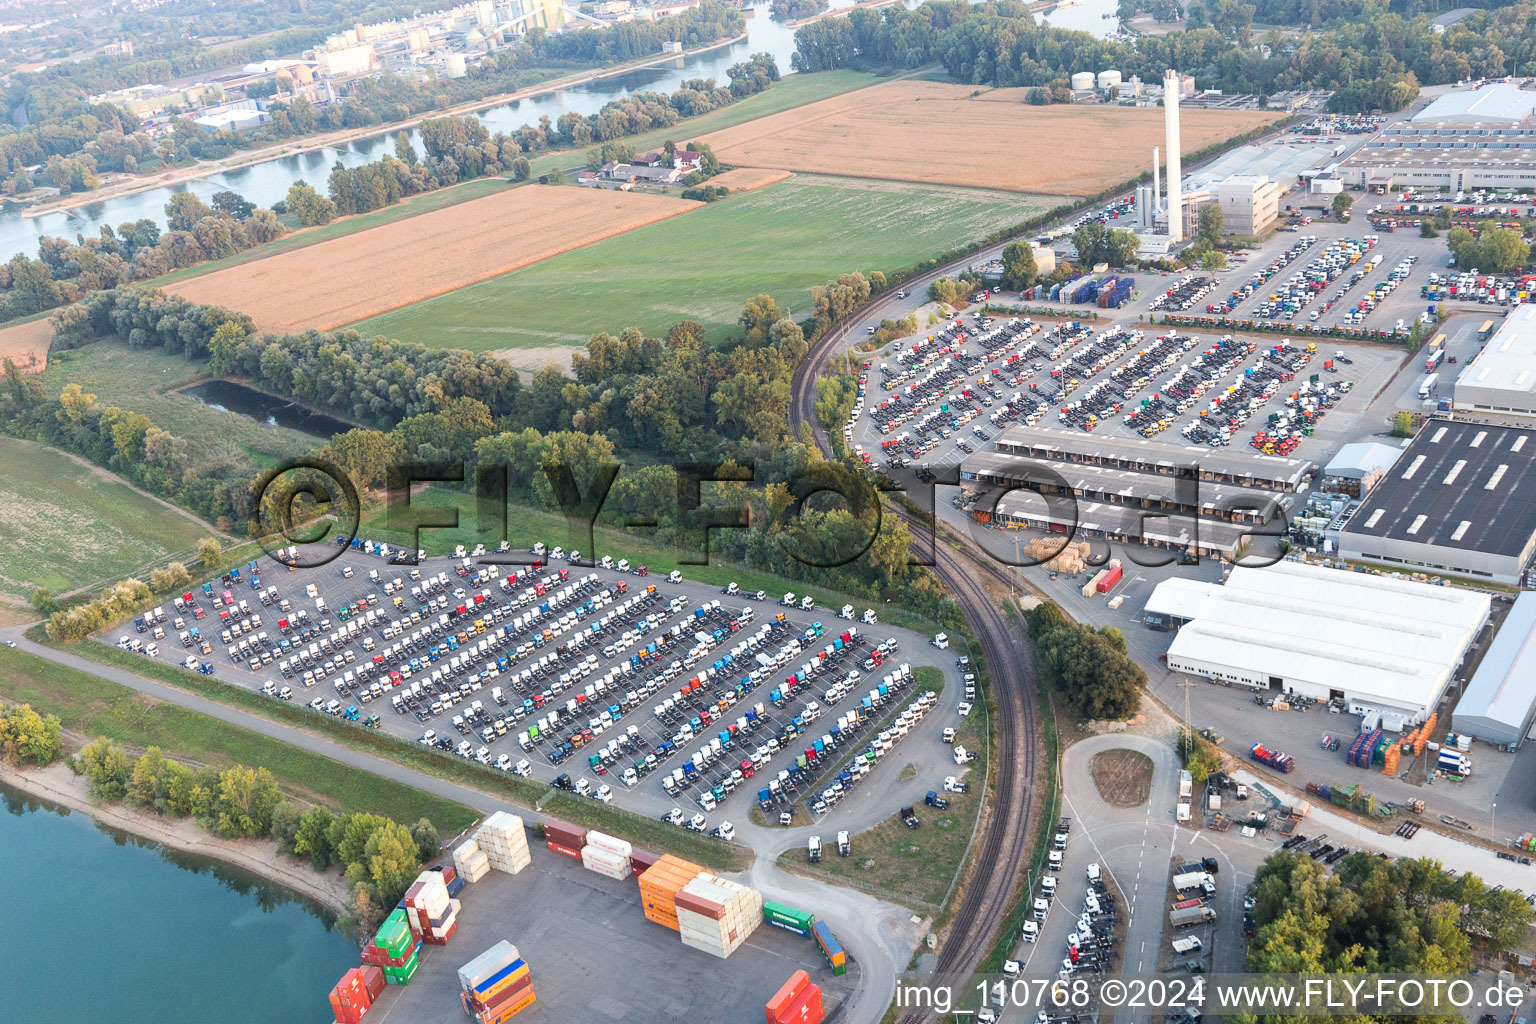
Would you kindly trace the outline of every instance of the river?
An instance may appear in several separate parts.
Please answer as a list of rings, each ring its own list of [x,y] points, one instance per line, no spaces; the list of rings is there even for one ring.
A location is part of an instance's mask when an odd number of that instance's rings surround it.
[[[97,824],[91,817],[36,800],[0,783],[0,860],[10,874],[0,894],[8,940],[0,945],[0,1024],[56,1020],[82,1024],[116,1024],[127,1021],[186,1022],[237,1021],[241,1024],[286,1024],[329,1017],[326,994],[346,969],[358,962],[357,946],[329,927],[327,915],[286,892],[225,864],[173,851]]]
[[[23,218],[18,207],[6,207],[0,214],[0,261],[21,253],[35,257],[41,235],[96,237],[101,226],[148,218],[163,224],[165,203],[174,191],[191,190],[206,201],[217,191],[233,189],[261,207],[281,200],[293,182],[302,178],[323,191],[333,165],[358,166],[392,151],[393,131],[341,145],[273,159],[172,186],[157,188],[34,218]],[[672,92],[686,79],[709,77],[725,83],[727,69],[753,53],[770,52],[783,72],[790,71],[795,30],[769,17],[766,3],[748,12],[746,38],[729,46],[561,89],[483,110],[479,115],[491,131],[509,131],[547,115],[553,120],[565,113],[593,114],[610,101],[638,91]],[[1119,25],[1112,16],[1116,0],[1086,0],[1081,4],[1056,10],[1043,18],[1051,25],[1106,35]],[[832,0],[832,8],[850,7],[855,0]],[[408,133],[417,142],[415,129]]]

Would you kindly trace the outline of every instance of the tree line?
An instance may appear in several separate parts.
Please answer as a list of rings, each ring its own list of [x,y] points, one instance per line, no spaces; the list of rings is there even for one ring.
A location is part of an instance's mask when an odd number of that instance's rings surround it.
[[[309,859],[317,873],[338,866],[344,874],[352,903],[340,926],[352,935],[368,933],[403,896],[416,877],[423,862],[440,854],[440,838],[434,825],[425,817],[408,826],[383,816],[366,813],[335,814],[322,804],[304,808],[286,799],[270,771],[237,764],[227,768],[192,767],[166,755],[160,747],[150,746],[136,760],[109,738],[97,738],[70,761],[72,769],[89,780],[92,795],[103,802],[126,804],[171,818],[191,818],[203,829],[223,838],[275,839],[280,853]]]
[[[1536,5],[1525,3],[1479,12],[1439,34],[1429,29],[1430,13],[1398,14],[1374,4],[1361,4],[1361,17],[1319,17],[1320,28],[1261,48],[1250,45],[1249,32],[1257,7],[1226,0],[1190,6],[1211,24],[1163,36],[1144,36],[1131,41],[1100,39],[1085,32],[1045,27],[1036,22],[1021,0],[991,0],[973,5],[960,0],[929,0],[912,11],[896,5],[878,9],[855,9],[847,18],[825,19],[802,26],[796,33],[795,70],[814,71],[847,67],[915,68],[937,61],[958,81],[989,86],[1061,87],[1071,73],[1115,68],[1157,82],[1165,68],[1174,67],[1213,88],[1265,96],[1287,89],[1325,89],[1335,91],[1329,108],[1342,112],[1401,108],[1417,97],[1420,85],[1451,83],[1473,77],[1536,74]],[[1300,9],[1275,12],[1284,17],[1312,17]]]

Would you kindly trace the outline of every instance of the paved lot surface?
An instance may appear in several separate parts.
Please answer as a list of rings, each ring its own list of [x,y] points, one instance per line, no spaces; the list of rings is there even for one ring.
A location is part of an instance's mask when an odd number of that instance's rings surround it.
[[[494,871],[462,892],[458,932],[447,947],[423,946],[423,969],[408,987],[390,989],[368,1020],[410,1022],[463,1020],[456,969],[502,938],[513,943],[527,962],[543,1015],[592,1024],[661,1024],[680,1020],[733,1021],[758,1019],[766,1002],[793,972],[803,968],[820,987],[829,1014],[842,1007],[861,985],[859,966],[835,978],[814,942],[763,924],[735,954],[724,960],[681,944],[678,934],[643,918],[636,880],[615,881],[582,869],[578,863],[535,845],[532,866],[516,876]]]
[[[381,729],[414,740],[432,730],[443,749],[461,749],[494,763],[505,754],[509,767],[526,758],[533,778],[547,783],[564,773],[596,790],[608,784],[615,803],[657,817],[677,807],[686,817],[705,812],[709,828],[728,819],[741,830],[759,791],[776,772],[794,769],[802,751],[901,665],[940,668],[948,681],[938,705],[871,770],[870,778],[896,774],[889,761],[917,764],[925,790],[954,770],[949,748],[937,741],[944,727],[959,723],[954,709],[965,698],[953,653],[934,648],[926,637],[904,629],[842,621],[835,610],[803,611],[721,594],[717,589],[686,581],[559,564],[503,590],[505,575],[477,583],[457,575],[458,559],[430,558],[419,568],[423,580],[446,573],[447,583],[431,595],[414,596],[410,570],[356,550],[326,566],[291,571],[268,558],[257,562],[262,591],[278,589],[273,605],[263,607],[248,580],[214,582],[211,598],[195,587],[193,603],[205,613],[201,620],[183,614],[186,629],[200,628],[211,647],[207,654],[178,642],[174,607],[167,605],[166,637],[158,642],[158,660],[177,665],[189,656],[212,663],[215,677],[259,690],[266,682],[291,687],[293,702],[335,701],[338,714],[356,706],[360,720],[377,713]],[[719,699],[758,666],[751,652],[717,674],[667,721],[653,712],[665,699],[739,643],[768,626],[772,635],[753,651],[774,654],[796,642],[819,621],[824,633],[750,684],[752,688],[721,711]],[[647,660],[654,668],[620,676],[565,725],[543,731],[553,738],[522,748],[518,736],[555,707],[564,707],[616,667],[624,667],[645,642],[675,624],[683,640]],[[699,783],[669,797],[660,778],[681,766],[720,731],[755,708],[763,724],[699,775]],[[270,662],[254,668],[228,656],[219,615],[225,590],[262,619],[244,638],[266,634]],[[697,797],[725,779],[756,749],[798,718],[802,719],[801,736],[784,739],[782,752],[755,766],[754,777],[737,780],[720,808],[703,812]],[[811,676],[809,685],[775,704],[771,692],[855,624],[861,633],[845,654]],[[372,679],[387,680],[392,670],[402,674],[399,684],[369,703],[361,701],[362,682],[341,693],[332,684],[350,671],[355,675],[378,659]],[[817,773],[808,762],[806,779],[781,806],[795,809],[797,824],[811,823],[809,795],[825,788],[836,777]],[[631,789],[620,778],[620,771],[672,739],[675,751]],[[514,622],[586,576],[596,578],[585,590],[518,630]],[[697,629],[724,630],[721,641],[689,669],[681,663]],[[873,723],[909,705],[922,692],[910,680],[868,716]],[[828,769],[867,745],[877,731],[870,726],[819,760]],[[516,647],[553,625],[555,637],[493,674],[484,668],[514,654]],[[588,755],[618,737],[628,746],[601,775],[590,767]],[[340,608],[370,601],[377,618],[341,638],[336,634],[362,618],[340,619]],[[524,683],[513,676],[548,656],[561,643],[568,653],[539,677]],[[554,620],[606,592],[611,601],[562,630]],[[571,640],[627,603],[633,605],[578,651]],[[391,697],[426,679],[419,711],[393,707]],[[429,708],[435,672],[437,693],[465,688],[463,700],[434,714]],[[611,650],[626,630],[649,616],[654,622],[628,650]],[[391,626],[434,597],[444,602],[395,635]],[[845,697],[828,704],[825,691],[853,671],[860,675]],[[561,762],[554,748],[584,728],[593,732]],[[867,667],[875,646],[890,639],[897,645],[882,665]],[[278,629],[303,610],[314,633],[301,641],[299,628]],[[468,713],[478,700],[486,715],[457,730],[452,719]],[[558,688],[560,676],[582,661],[590,661],[590,671]],[[318,647],[307,670],[295,652],[330,638],[330,650]],[[622,705],[620,718],[608,727],[593,715],[610,705]],[[507,719],[507,733],[484,738],[483,731],[497,716]],[[103,640],[151,639],[128,628],[110,631]],[[516,636],[500,646],[479,647],[502,628]],[[397,578],[404,582],[401,606],[383,589]],[[533,584],[547,590],[519,607],[515,599]],[[692,740],[682,740],[677,733],[693,717],[701,718]],[[721,609],[695,619],[694,609],[718,601]],[[447,616],[448,626],[428,636],[422,628]],[[393,646],[417,635],[414,646],[390,654]],[[311,585],[327,607],[323,612],[306,592]],[[472,626],[477,619],[487,623],[485,633],[475,637]],[[804,721],[811,704],[819,708],[817,720]],[[275,646],[286,639],[296,646],[287,654]],[[829,817],[841,820],[844,804],[831,808]],[[701,721],[705,709],[715,712],[713,725]],[[503,690],[504,707],[492,698],[496,686]],[[293,674],[286,678],[278,669],[286,659]],[[662,668],[674,663],[678,669],[665,679]],[[568,571],[569,581],[556,580],[558,570]],[[302,678],[306,670],[315,674],[308,687]],[[442,656],[429,660],[431,648],[440,648]],[[416,660],[412,679],[404,668]]]

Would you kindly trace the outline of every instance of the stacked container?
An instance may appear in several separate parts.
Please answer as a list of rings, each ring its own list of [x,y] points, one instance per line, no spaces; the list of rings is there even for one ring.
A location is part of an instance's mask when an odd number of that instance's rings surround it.
[[[631,860],[634,850],[629,842],[593,830],[586,833],[586,845],[582,847],[581,858],[584,867],[602,875],[618,880],[628,878],[632,873]]]
[[[761,896],[756,890],[706,873],[690,881],[675,897],[676,914],[683,944],[725,958],[730,956],[763,921]]]
[[[372,942],[363,952],[363,963],[383,968],[386,983],[405,985],[413,978],[418,966],[418,958],[421,942],[413,933],[405,910],[396,909],[381,924]]]
[[[811,938],[812,927],[817,919],[812,914],[774,902],[764,901],[762,910],[765,922],[771,925],[791,932],[802,937]]]
[[[373,998],[369,991],[360,968],[352,968],[346,972],[332,990],[329,997],[334,1019],[339,1024],[359,1024],[372,1005]]]
[[[586,840],[587,833],[586,829],[547,819],[543,827],[547,848],[553,852],[578,860],[582,860],[582,850]]]
[[[812,934],[832,970],[834,975],[840,976],[847,973],[847,960],[845,952],[825,921],[817,920],[812,926]]]
[[[474,838],[479,848],[487,857],[491,868],[515,875],[530,865],[531,859],[522,818],[504,811],[499,811],[492,815],[477,831]]]
[[[766,1004],[766,1024],[818,1024],[824,1018],[824,1008],[820,986],[810,983],[808,975],[804,970],[798,970]]]
[[[461,988],[461,1005],[480,1024],[502,1024],[536,1002],[529,969],[513,944],[503,940],[460,968],[458,972]]]
[[[629,859],[630,863],[631,873],[637,876],[642,874],[657,863],[658,859],[657,855],[637,850],[632,852]]]
[[[421,933],[422,940],[427,944],[446,945],[456,932],[459,902],[450,898],[442,873],[430,870],[421,873],[408,890],[402,902],[410,925]]]
[[[703,868],[670,855],[663,855],[638,878],[644,914],[647,919],[672,929],[679,930],[676,902],[676,895],[694,879],[704,873]]]
[[[460,877],[455,867],[446,865],[435,866],[432,870],[441,874],[450,898],[457,898],[462,892],[466,885],[465,880]]]
[[[453,861],[457,875],[466,882],[471,883],[480,881],[491,870],[489,857],[481,848],[477,840],[471,839],[453,850]]]

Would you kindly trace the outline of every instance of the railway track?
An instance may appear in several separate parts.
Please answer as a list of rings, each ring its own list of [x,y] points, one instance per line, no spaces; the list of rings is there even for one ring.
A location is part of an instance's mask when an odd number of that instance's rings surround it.
[[[997,782],[989,820],[979,850],[974,852],[975,867],[938,958],[937,974],[951,977],[969,975],[981,964],[996,934],[1010,914],[1020,864],[1026,864],[1031,846],[1028,829],[1035,793],[1029,785],[1038,752],[1036,697],[1021,634],[1011,625],[981,581],[988,579],[1006,588],[1014,581],[994,562],[940,543],[935,546],[935,573],[958,604],[978,642],[987,665],[997,717]],[[808,424],[822,452],[832,458],[831,440],[814,415],[816,371],[846,342],[850,322],[827,333],[806,356],[793,380],[790,413],[792,427]],[[902,1024],[921,1024],[932,1016],[930,1011],[907,1014]],[[885,303],[878,299],[864,313],[878,313]],[[900,510],[896,513],[912,526],[910,515]]]

